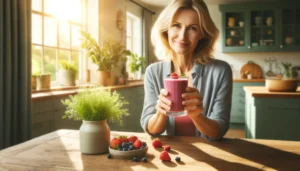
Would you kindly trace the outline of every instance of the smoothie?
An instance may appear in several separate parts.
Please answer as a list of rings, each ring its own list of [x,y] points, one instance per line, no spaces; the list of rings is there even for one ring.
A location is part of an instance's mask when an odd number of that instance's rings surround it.
[[[182,94],[186,92],[186,89],[188,85],[188,79],[185,77],[169,77],[164,80],[164,84],[165,88],[168,92],[168,94],[167,98],[172,102],[170,111],[167,112],[167,115],[170,116],[183,116],[187,114],[188,113],[184,110],[184,106],[182,105],[183,97],[182,99]]]

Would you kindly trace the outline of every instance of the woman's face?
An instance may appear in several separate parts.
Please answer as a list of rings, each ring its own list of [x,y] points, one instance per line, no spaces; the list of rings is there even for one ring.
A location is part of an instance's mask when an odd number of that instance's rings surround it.
[[[195,49],[197,45],[199,40],[203,37],[200,30],[199,20],[197,12],[191,9],[179,9],[173,18],[173,20],[170,25],[168,29],[168,41],[170,46],[173,50],[176,53],[180,55],[192,55],[194,50]]]

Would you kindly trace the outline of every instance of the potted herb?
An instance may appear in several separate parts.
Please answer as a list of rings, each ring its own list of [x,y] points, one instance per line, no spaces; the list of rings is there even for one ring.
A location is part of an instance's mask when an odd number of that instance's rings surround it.
[[[115,65],[116,66],[121,63],[121,64],[125,65],[127,55],[129,55],[131,51],[126,50],[125,46],[118,42],[112,40],[108,40],[104,41],[104,43],[102,47],[99,46],[97,42],[94,38],[92,38],[90,34],[83,31],[81,31],[81,32],[83,39],[81,46],[83,48],[87,51],[86,56],[86,57],[91,58],[92,62],[98,66],[99,76],[99,84],[105,86],[114,84],[114,76],[110,74],[112,69]],[[115,67],[118,68],[120,67]]]
[[[137,55],[139,54],[131,53],[129,57],[129,64],[130,72],[134,74],[135,74],[135,78],[139,79],[139,76],[137,76],[141,74],[141,71],[140,70],[144,63],[144,59],[145,61],[144,57]]]
[[[31,78],[31,84],[32,90],[36,90],[37,88],[37,78],[40,74],[40,72],[33,72]]]
[[[37,73],[35,74],[36,78],[36,89],[39,90],[46,90],[50,89],[51,83],[51,74],[49,73]]]
[[[63,86],[75,86],[76,75],[78,71],[77,67],[74,62],[71,62],[63,60],[63,61],[60,62],[59,77],[60,84]]]
[[[66,110],[65,114],[63,118],[78,120],[82,120],[83,122],[79,130],[80,134],[80,149],[82,153],[87,154],[96,154],[107,153],[110,141],[110,130],[107,124],[107,120],[114,121],[118,121],[122,124],[122,116],[128,116],[128,110],[123,108],[128,102],[118,93],[116,91],[112,92],[101,87],[94,87],[80,90],[78,94],[71,96],[67,100],[62,100],[62,104],[66,106]]]
[[[283,75],[284,73],[283,78],[286,79],[291,79],[292,75],[291,76],[291,71],[292,63],[287,62],[285,63],[283,62],[281,63],[284,69],[284,71]]]

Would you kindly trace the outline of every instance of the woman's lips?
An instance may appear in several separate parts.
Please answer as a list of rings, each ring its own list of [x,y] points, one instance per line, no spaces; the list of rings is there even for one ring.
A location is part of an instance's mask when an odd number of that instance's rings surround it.
[[[189,45],[189,44],[185,42],[181,42],[175,41],[175,43],[179,46],[180,46],[184,47]]]

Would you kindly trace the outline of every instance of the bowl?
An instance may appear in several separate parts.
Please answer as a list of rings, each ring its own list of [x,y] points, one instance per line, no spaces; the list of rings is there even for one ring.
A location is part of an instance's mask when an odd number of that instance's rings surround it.
[[[148,146],[145,146],[147,147],[141,149],[128,151],[122,151],[111,149],[109,146],[109,152],[113,158],[126,159],[132,159],[134,157],[144,157],[146,154],[148,150]]]
[[[288,79],[284,80],[278,79],[266,79],[266,85],[267,89],[271,92],[295,92],[297,88],[298,85],[298,81],[295,79]]]

